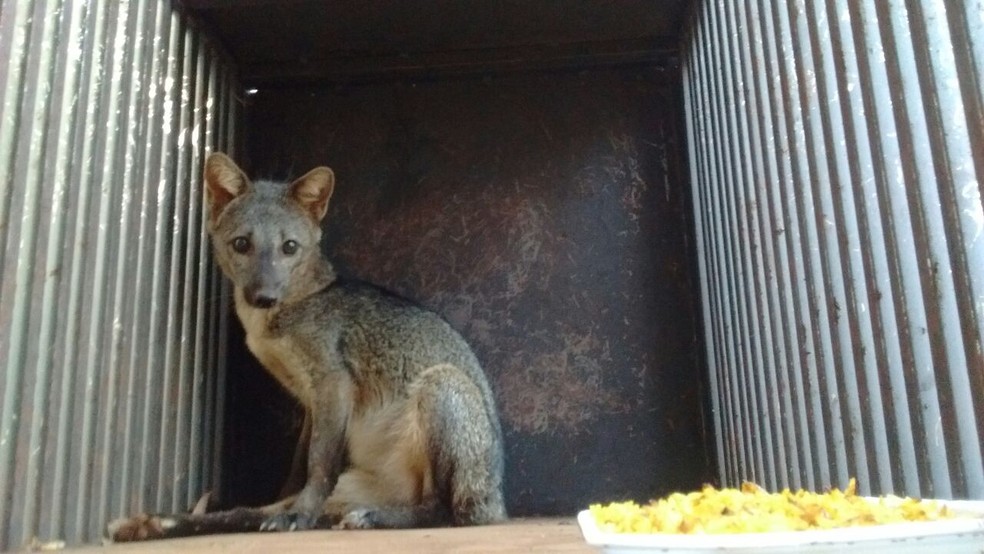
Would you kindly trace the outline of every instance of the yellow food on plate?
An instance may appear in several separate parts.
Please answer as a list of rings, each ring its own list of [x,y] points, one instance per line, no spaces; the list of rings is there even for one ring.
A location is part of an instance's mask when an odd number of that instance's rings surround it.
[[[856,495],[856,481],[852,478],[845,490],[834,489],[822,494],[801,490],[793,492],[786,489],[778,493],[770,493],[753,483],[744,483],[740,489],[719,489],[706,484],[700,492],[676,493],[643,506],[631,501],[591,505],[590,510],[600,530],[605,532],[628,533],[716,534],[769,532],[861,526],[912,521],[930,521],[952,517],[951,511],[935,502],[889,496],[873,499]]]

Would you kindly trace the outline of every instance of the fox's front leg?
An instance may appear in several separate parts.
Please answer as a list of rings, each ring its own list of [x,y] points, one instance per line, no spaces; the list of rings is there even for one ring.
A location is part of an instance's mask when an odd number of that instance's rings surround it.
[[[335,391],[341,393],[338,398],[322,399],[327,401],[310,408],[311,419],[310,442],[307,460],[307,479],[305,485],[290,508],[284,512],[270,517],[261,525],[261,530],[303,530],[317,527],[318,518],[323,514],[325,501],[335,487],[345,459],[345,434],[351,400],[351,395],[345,394],[344,387],[336,387]]]
[[[306,483],[307,469],[308,451],[310,447],[310,438],[312,423],[310,414],[305,408],[302,427],[297,440],[288,476],[285,480],[278,497],[283,498],[297,495]]]

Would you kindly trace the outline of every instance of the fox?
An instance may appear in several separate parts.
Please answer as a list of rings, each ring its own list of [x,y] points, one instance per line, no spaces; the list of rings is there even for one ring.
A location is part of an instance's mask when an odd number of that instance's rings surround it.
[[[488,378],[465,338],[437,313],[375,285],[341,276],[321,250],[322,226],[335,185],[334,171],[320,166],[289,183],[249,178],[228,155],[216,151],[205,158],[203,178],[207,210],[206,226],[216,263],[232,284],[234,311],[243,325],[248,350],[300,405],[306,417],[289,481],[299,481],[299,491],[269,505],[208,512],[199,507],[189,513],[166,515],[142,514],[108,523],[107,538],[117,542],[228,532],[437,527],[494,524],[508,519],[503,496],[504,456],[502,430]]]

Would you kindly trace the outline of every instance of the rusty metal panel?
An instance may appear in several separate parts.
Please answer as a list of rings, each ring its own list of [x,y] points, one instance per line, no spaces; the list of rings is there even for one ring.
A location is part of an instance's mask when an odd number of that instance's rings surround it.
[[[981,440],[984,433],[984,241],[980,184],[984,169],[984,128],[982,124],[984,48],[983,2],[851,2],[847,0],[758,0],[751,2],[702,2],[695,8],[684,43],[683,79],[707,355],[721,481],[732,484],[747,478],[775,487],[828,487],[858,476],[863,492],[943,497],[984,497],[984,467]]]
[[[377,282],[438,311],[469,339],[492,380],[506,435],[506,494],[512,515],[570,515],[590,502],[616,498],[645,499],[674,490],[698,487],[714,474],[701,413],[704,396],[698,354],[688,195],[680,185],[685,171],[678,81],[674,67],[643,65],[612,69],[514,75],[489,74],[477,79],[427,79],[347,86],[259,88],[248,100],[246,115],[247,168],[257,175],[285,178],[321,164],[333,166],[338,180],[325,225],[325,249],[344,274]],[[230,415],[238,420],[228,437],[236,464],[230,479],[245,503],[267,501],[283,480],[293,446],[283,443],[284,426],[290,427],[289,406],[270,403],[275,384],[251,365],[233,337],[229,344],[238,375],[230,377]]]
[[[0,222],[0,382],[0,549],[19,548],[34,539],[76,543],[98,539],[105,521],[129,511],[183,509],[216,480],[217,436],[211,427],[221,421],[224,370],[225,292],[208,257],[201,221],[200,160],[206,148],[232,148],[237,111],[235,75],[187,18],[173,12],[169,2],[36,0],[4,3],[0,15]]]

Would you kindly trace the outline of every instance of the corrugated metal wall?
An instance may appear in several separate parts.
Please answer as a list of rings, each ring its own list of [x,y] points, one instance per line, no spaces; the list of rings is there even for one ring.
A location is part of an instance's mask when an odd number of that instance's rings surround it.
[[[201,159],[206,148],[232,144],[237,110],[235,77],[201,35],[165,1],[21,0],[0,4],[0,297],[0,548],[18,548],[33,537],[77,542],[98,539],[107,520],[128,511],[184,509],[216,479],[222,398],[226,292],[209,260],[202,226]]]
[[[981,446],[984,423],[984,219],[980,190],[984,167],[984,1],[720,0],[699,2],[684,47],[684,79],[707,352],[711,377],[721,479],[730,484],[749,478],[771,487],[825,487],[857,476],[864,492],[984,498],[984,469]]]

